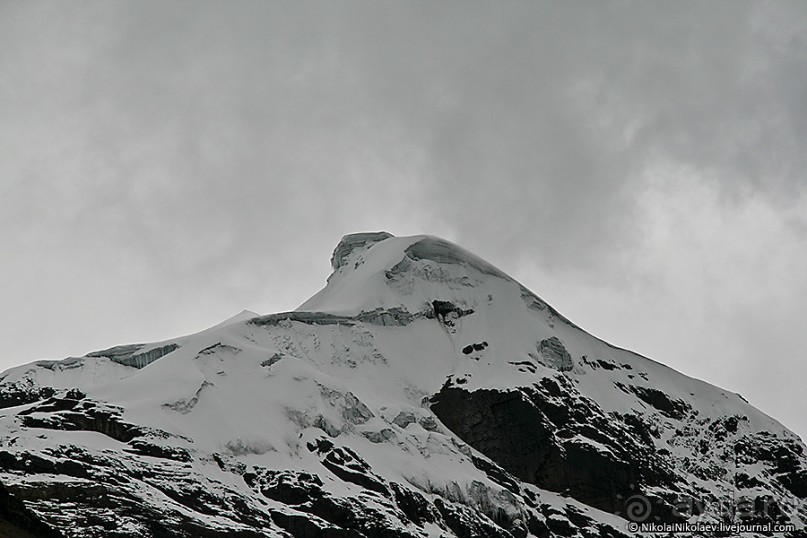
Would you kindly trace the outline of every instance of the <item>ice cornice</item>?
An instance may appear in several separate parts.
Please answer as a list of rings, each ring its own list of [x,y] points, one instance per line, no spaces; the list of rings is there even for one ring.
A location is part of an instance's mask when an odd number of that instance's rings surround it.
[[[332,270],[336,271],[343,267],[347,258],[357,249],[366,249],[377,243],[395,236],[383,230],[378,232],[364,232],[345,235],[340,241],[334,250],[331,259]]]

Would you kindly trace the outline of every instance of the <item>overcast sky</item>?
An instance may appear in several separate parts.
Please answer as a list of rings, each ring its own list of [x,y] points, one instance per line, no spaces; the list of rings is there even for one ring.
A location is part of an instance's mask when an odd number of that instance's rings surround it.
[[[342,234],[384,229],[397,235],[428,233],[456,241],[509,273],[591,333],[733,391],[807,438],[807,352],[807,2],[788,2],[458,2],[40,1],[4,0],[0,10],[0,369],[42,358],[61,358],[124,343],[160,340],[201,330],[245,309],[266,313],[293,309],[321,288],[330,271],[329,256]]]

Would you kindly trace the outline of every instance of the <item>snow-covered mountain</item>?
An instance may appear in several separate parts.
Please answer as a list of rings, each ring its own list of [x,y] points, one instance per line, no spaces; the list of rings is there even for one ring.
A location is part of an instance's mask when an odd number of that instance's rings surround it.
[[[796,435],[734,394],[592,337],[502,271],[452,243],[431,236],[395,237],[383,232],[346,235],[334,251],[328,285],[295,311],[263,316],[246,312],[198,334],[150,344],[126,345],[59,361],[38,361],[0,374],[0,536],[139,537],[183,536],[418,537],[632,536],[628,522],[719,521],[794,525],[796,530],[773,534],[802,537],[807,519],[807,458],[804,445]]]

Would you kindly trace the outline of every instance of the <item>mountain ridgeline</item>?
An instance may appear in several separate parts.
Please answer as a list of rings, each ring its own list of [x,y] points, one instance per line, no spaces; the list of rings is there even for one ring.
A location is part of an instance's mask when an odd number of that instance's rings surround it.
[[[383,232],[347,235],[334,250],[328,285],[294,311],[261,316],[247,311],[200,333],[155,343],[124,345],[59,361],[38,361],[0,374],[0,535],[14,537],[339,537],[426,538],[624,537],[641,535],[632,523],[742,523],[758,527],[746,536],[804,536],[807,519],[807,458],[802,440],[736,395],[591,336],[498,268],[450,242],[430,236],[397,237]]]

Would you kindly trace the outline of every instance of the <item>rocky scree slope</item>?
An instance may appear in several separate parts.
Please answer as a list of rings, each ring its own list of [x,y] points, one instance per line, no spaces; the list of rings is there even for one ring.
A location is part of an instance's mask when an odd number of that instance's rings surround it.
[[[60,361],[38,361],[0,374],[0,531],[6,536],[123,537],[516,537],[629,537],[628,521],[736,521],[804,525],[807,520],[807,460],[802,440],[734,394],[684,375],[644,357],[612,346],[584,332],[502,271],[448,241],[428,236],[398,237],[383,232],[347,235],[335,249],[327,286],[295,311],[264,316],[246,312],[200,333],[163,342],[122,346]],[[743,510],[718,510],[729,499]]]

